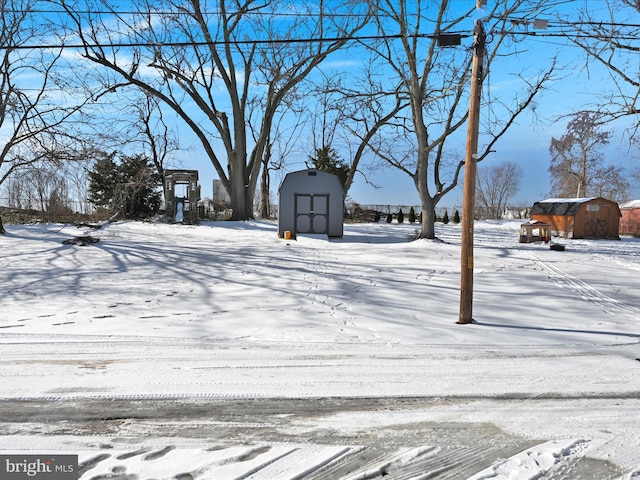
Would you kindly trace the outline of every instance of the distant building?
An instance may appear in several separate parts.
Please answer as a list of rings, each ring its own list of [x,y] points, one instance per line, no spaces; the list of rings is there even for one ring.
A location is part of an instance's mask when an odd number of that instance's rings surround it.
[[[216,202],[223,203],[227,204],[231,202],[231,199],[222,182],[222,181],[218,179],[213,179],[213,201]]]
[[[594,198],[552,198],[534,203],[531,209],[530,218],[551,225],[551,235],[567,238],[619,238],[619,230],[621,213],[617,203],[600,197]]]
[[[627,202],[620,205],[621,216],[620,225],[620,235],[630,235],[640,237],[640,199]]]

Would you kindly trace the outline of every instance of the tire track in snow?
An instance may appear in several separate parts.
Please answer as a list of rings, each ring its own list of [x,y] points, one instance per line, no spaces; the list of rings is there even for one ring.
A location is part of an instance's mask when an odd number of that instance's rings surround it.
[[[581,442],[581,440],[568,439],[537,444],[528,448],[523,444],[445,448],[428,446],[412,447],[396,447],[336,445],[302,445],[292,444],[228,446],[209,449],[180,449],[173,446],[140,449],[132,452],[107,450],[100,452],[82,452],[79,472],[81,480],[138,478],[139,474],[153,478],[161,472],[163,479],[192,480],[198,478],[214,478],[276,480],[304,479],[309,480],[359,480],[385,478],[400,480],[428,479],[437,480],[485,480],[497,478],[543,478],[547,480],[582,480],[586,478],[609,480],[620,478],[614,464],[587,458],[585,452],[575,452],[563,447]]]
[[[449,422],[439,423],[426,422],[406,423],[382,422],[381,426],[341,433],[336,427],[313,423],[313,418],[357,411],[370,412],[373,404],[382,417],[389,413],[377,398],[372,403],[359,405],[337,405],[314,401],[297,402],[304,411],[297,410],[286,400],[245,404],[232,401],[217,405],[196,402],[185,410],[184,405],[168,403],[154,405],[139,403],[109,405],[115,416],[104,411],[105,403],[71,402],[66,405],[78,415],[66,415],[38,405],[20,405],[17,410],[31,409],[52,416],[47,423],[52,430],[31,435],[49,435],[63,428],[64,434],[87,435],[74,450],[80,455],[80,480],[155,478],[178,480],[215,479],[293,480],[355,480],[387,478],[399,480],[419,479],[446,480],[507,478],[498,474],[510,472],[520,478],[535,478],[554,480],[621,480],[624,469],[612,463],[592,458],[589,437],[569,437],[549,442],[508,434],[489,424],[463,425]],[[397,398],[386,405],[397,409]],[[7,408],[14,421],[16,408]],[[48,407],[59,408],[65,405],[55,404]]]
[[[640,308],[625,304],[604,294],[587,283],[564,271],[547,261],[531,253],[527,252],[527,256],[540,268],[544,271],[561,287],[566,287],[572,290],[578,294],[580,298],[595,304],[601,308],[607,313],[614,315],[621,313],[640,316]]]

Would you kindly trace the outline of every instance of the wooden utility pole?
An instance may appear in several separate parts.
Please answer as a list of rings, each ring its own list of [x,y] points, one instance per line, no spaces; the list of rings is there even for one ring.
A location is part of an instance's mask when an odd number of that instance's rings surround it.
[[[473,252],[474,238],[474,216],[477,158],[480,110],[480,102],[483,72],[483,64],[485,52],[485,36],[481,20],[476,20],[474,30],[474,44],[469,112],[464,176],[462,216],[461,224],[462,228],[461,235],[461,282],[460,299],[459,324],[467,324],[473,321],[472,309],[473,301],[473,280],[474,258]]]

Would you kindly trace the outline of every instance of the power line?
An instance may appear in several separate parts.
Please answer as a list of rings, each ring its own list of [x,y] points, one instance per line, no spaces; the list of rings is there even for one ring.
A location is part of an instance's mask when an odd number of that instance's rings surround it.
[[[4,46],[0,46],[0,50],[5,49],[12,49],[16,50],[27,49],[50,49],[54,48],[71,49],[98,48],[108,47],[113,48],[123,48],[144,47],[151,48],[172,47],[242,45],[263,45],[286,44],[309,43],[325,43],[355,41],[362,41],[391,40],[405,38],[423,38],[436,39],[444,35],[426,34],[415,34],[409,35],[395,34],[393,35],[379,35],[361,36],[341,37],[286,39],[246,40],[220,41],[191,41],[169,42],[119,42],[115,43],[111,42],[102,44],[97,43],[93,44],[40,44],[18,45],[10,47]],[[472,36],[471,34],[456,34],[463,38]]]
[[[447,38],[455,37],[459,39],[472,37],[473,33],[460,31],[443,34],[412,34],[408,35],[394,34],[360,36],[315,38],[257,39],[250,40],[216,41],[138,42],[128,42],[84,44],[38,44],[18,45],[10,47],[0,46],[0,50],[10,48],[15,50],[26,49],[49,49],[53,48],[72,49],[97,48],[107,47],[116,48],[126,48],[141,47],[154,48],[169,47],[243,45],[264,45],[337,42],[391,40],[404,38],[420,38],[440,40]],[[596,34],[582,30],[568,31],[561,25],[554,26],[553,24],[545,29],[537,30],[511,31],[501,30],[491,33],[509,36],[522,36],[556,38],[587,38],[603,40],[634,41],[639,40],[638,33]],[[640,24],[627,25],[608,23],[607,26],[620,25],[627,27],[640,29]],[[584,22],[601,26],[606,24],[598,22]],[[558,30],[549,32],[549,28]]]
[[[185,10],[175,10],[171,11],[159,10],[140,11],[136,10],[79,10],[72,13],[79,15],[107,15],[170,16],[184,16],[193,15],[193,13]],[[640,24],[633,24],[617,22],[595,21],[568,21],[564,22],[548,21],[549,28],[560,28],[568,26],[575,27],[587,26],[594,27],[611,27],[631,29],[640,28]],[[245,12],[235,11],[226,13],[227,17],[236,15],[251,16],[296,17],[316,17],[319,12],[289,12],[285,11],[275,12],[253,11]],[[526,26],[534,22],[525,18],[506,18],[497,16],[488,18],[508,21],[514,24]],[[29,10],[29,13],[46,15],[55,14],[68,14],[66,10],[42,9]],[[329,17],[356,18],[365,17],[369,14],[364,13],[360,14],[353,13],[330,13]],[[199,12],[205,16],[218,16],[224,12],[215,10]],[[25,10],[11,9],[2,10],[3,14],[24,14]],[[376,16],[386,18],[392,18],[391,15],[382,13]],[[467,36],[474,36],[470,32]]]
[[[193,15],[193,13],[185,10],[175,10],[171,11],[157,10],[142,11],[136,10],[124,11],[112,10],[80,10],[72,14],[83,15],[136,15],[147,16],[151,15],[172,16]],[[578,21],[556,22],[549,21],[549,27],[557,23],[557,26],[591,26],[610,27],[633,28],[640,28],[640,24],[633,24],[617,22],[595,21]],[[229,16],[241,15],[252,16],[295,17],[314,17],[318,15],[318,12],[288,12],[284,11],[276,12],[252,11],[246,12],[234,11],[225,13]],[[67,14],[68,12],[64,10],[44,9],[28,10],[28,13],[49,15],[50,14]],[[527,25],[533,22],[523,18],[506,18],[497,16],[487,18],[505,20],[517,24]],[[369,15],[365,13],[360,14],[356,13],[330,13],[328,17],[341,17],[352,18],[365,17]],[[3,9],[1,13],[24,14],[25,10],[11,9]],[[223,11],[204,11],[199,13],[206,16],[214,15],[221,15]],[[382,17],[392,18],[392,15],[382,13],[375,16]],[[471,32],[470,36],[474,36]]]
[[[139,11],[94,10],[85,10],[83,11],[73,11],[73,15],[111,15],[118,16],[122,15],[157,16],[186,16],[193,15],[193,13],[185,10],[163,11],[159,10]],[[249,16],[297,17],[305,16],[312,17],[317,17],[319,12],[270,12],[258,11],[240,12],[233,11],[224,13],[228,16],[234,16],[238,15]],[[67,10],[39,9],[37,10],[29,10],[28,13],[47,15],[54,14],[60,14],[64,15],[68,13]],[[365,17],[369,15],[365,13],[360,14],[356,13],[332,13],[327,16],[333,17],[344,17],[348,18]],[[20,14],[24,14],[25,10],[9,9],[4,9],[1,13]],[[221,15],[222,11],[204,11],[199,13],[206,16]],[[380,16],[389,17],[389,15],[377,15]]]
[[[321,38],[256,39],[225,41],[185,41],[163,42],[129,42],[82,44],[31,44],[8,46],[0,45],[0,50],[54,49],[117,48],[127,48],[142,47],[151,48],[174,47],[204,47],[231,45],[246,46],[337,42],[357,42],[391,40],[405,38],[422,38],[443,41],[442,45],[451,46],[459,45],[459,39],[472,37],[474,33],[461,31],[438,34],[414,34],[408,35],[396,34],[390,35],[344,36]],[[544,21],[544,28],[536,27],[538,20],[531,20],[515,18],[498,18],[514,25],[526,27],[524,31],[500,30],[489,33],[502,35],[556,38],[587,38],[601,40],[634,41],[639,39],[638,33],[623,33],[619,31],[614,34],[608,32],[600,34],[578,28],[582,26],[610,28],[640,29],[640,24],[625,24],[613,22],[600,22],[592,21],[565,23]],[[133,11],[129,12],[99,11],[87,11],[79,13],[94,14],[162,14],[159,12],[145,12]],[[53,13],[65,13],[57,10],[35,10],[31,12],[40,14]],[[450,39],[456,36],[457,43],[446,43],[445,39]],[[289,14],[285,12],[281,15],[292,15],[301,16],[298,14]],[[18,10],[6,10],[17,14]],[[529,30],[529,26],[533,26],[535,31]],[[251,12],[251,14],[259,14],[262,12]]]
[[[471,33],[448,33],[439,35],[435,34],[420,34],[404,35],[400,34],[340,37],[285,39],[268,39],[221,41],[212,41],[146,42],[120,42],[76,44],[32,44],[9,46],[0,46],[0,50],[8,50],[68,49],[123,48],[131,48],[140,47],[151,48],[174,47],[207,47],[231,45],[246,46],[315,43],[356,42],[391,40],[406,38],[420,38],[434,40],[441,40],[447,38],[455,37],[459,39],[473,37]],[[492,32],[492,35],[498,34],[508,36],[526,36],[540,38],[573,38],[626,41],[638,41],[638,35],[595,35],[579,31],[574,33],[563,31],[556,32],[540,31],[525,31],[521,32],[507,31]]]

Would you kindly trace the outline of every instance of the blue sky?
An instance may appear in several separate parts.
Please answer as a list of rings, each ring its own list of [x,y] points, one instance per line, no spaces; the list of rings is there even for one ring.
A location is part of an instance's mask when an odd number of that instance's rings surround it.
[[[536,97],[534,105],[518,119],[517,123],[495,146],[496,151],[479,164],[478,168],[507,161],[516,161],[521,168],[523,175],[519,192],[512,200],[515,205],[528,205],[549,195],[550,183],[547,171],[550,159],[549,148],[552,137],[558,137],[564,134],[568,119],[563,117],[584,109],[594,108],[595,103],[602,102],[601,93],[614,89],[614,83],[605,68],[592,61],[587,64],[584,52],[564,39],[557,38],[526,36],[513,49],[514,54],[494,64],[483,86],[481,122],[491,121],[491,112],[487,105],[494,101],[507,100],[516,92],[510,91],[509,86],[518,72],[529,72],[533,75],[551,64],[552,59],[557,55],[559,68],[556,74],[557,79],[547,84],[545,89]],[[378,175],[384,188],[377,190],[361,181],[356,183],[350,191],[351,197],[360,204],[382,203],[419,205],[419,198],[411,179],[401,172],[386,169]],[[616,133],[611,143],[602,153],[611,161],[629,163],[630,157],[635,158],[635,168],[640,167],[637,150],[629,152],[629,143],[622,133],[637,122],[636,118],[628,117],[609,127]],[[454,207],[462,205],[462,186],[461,181],[459,186],[441,201],[440,207]],[[571,12],[576,12],[583,2],[575,1],[567,5]],[[603,7],[605,2],[592,2],[587,2],[590,8]],[[479,141],[481,145],[489,140],[481,135]],[[637,184],[635,194],[640,195]]]
[[[519,118],[517,123],[496,145],[495,152],[485,159],[479,166],[501,163],[505,161],[516,161],[522,169],[523,174],[520,191],[512,200],[516,205],[528,205],[549,195],[550,185],[547,169],[550,159],[548,148],[552,137],[559,137],[564,133],[568,118],[561,118],[583,109],[592,108],[600,99],[599,94],[613,88],[613,82],[605,70],[593,62],[587,67],[583,51],[561,38],[527,36],[522,38],[512,49],[513,54],[495,63],[483,88],[483,108],[481,116],[483,122],[491,121],[491,111],[486,104],[493,102],[508,101],[518,94],[511,87],[515,79],[514,75],[522,72],[535,76],[550,64],[555,55],[558,59],[557,79],[550,82],[535,100],[535,105]],[[411,178],[404,173],[392,168],[384,168],[369,177],[380,189],[366,183],[361,175],[357,177],[349,193],[351,200],[361,204],[420,205],[419,197]],[[203,196],[212,196],[211,183],[215,175],[213,168],[204,156],[201,162],[195,162],[197,147],[183,158],[183,167],[200,169]],[[635,119],[629,118],[615,125],[618,135],[604,153],[610,161],[628,160],[630,154],[621,136],[623,130],[630,127]],[[278,184],[287,172],[305,168],[306,154],[301,152],[290,158],[285,170],[272,173],[272,194],[275,198]],[[459,186],[442,200],[439,206],[453,208],[462,204],[462,181]],[[574,0],[567,8],[574,12],[582,2]],[[457,0],[466,7],[473,1]],[[463,39],[463,48],[470,43],[471,39]],[[480,144],[489,140],[480,136]],[[464,144],[460,144],[460,151],[464,153]],[[601,4],[591,1],[590,6]],[[188,135],[181,140],[188,140]]]
[[[550,158],[548,148],[552,137],[563,135],[568,119],[562,117],[594,106],[602,92],[613,89],[613,83],[607,71],[593,62],[587,67],[583,50],[569,44],[565,38],[535,36],[522,36],[511,46],[510,55],[495,61],[483,86],[481,120],[485,124],[495,120],[493,111],[488,105],[504,102],[508,103],[517,98],[521,83],[516,82],[516,75],[520,74],[534,78],[549,65],[556,55],[560,69],[556,73],[557,80],[551,81],[535,100],[535,105],[520,116],[517,123],[495,146],[495,151],[478,166],[514,161],[522,167],[523,175],[520,191],[513,199],[513,203],[522,206],[548,196],[550,185],[547,170]],[[367,184],[362,176],[357,176],[349,194],[352,200],[361,204],[396,205],[420,205],[418,194],[411,178],[398,170],[388,167],[372,173],[370,180],[381,188]],[[191,132],[180,124],[179,138],[184,151],[176,154],[177,167],[199,170],[203,197],[212,197],[212,180],[217,177],[214,169]],[[303,140],[305,144],[289,157],[286,168],[272,173],[272,197],[276,200],[278,185],[287,172],[304,168],[309,152],[310,140]],[[577,13],[585,4],[593,11],[604,13],[605,1],[572,0],[561,6],[565,14],[577,17]],[[609,160],[627,160],[630,154],[620,137],[605,152]],[[442,199],[439,206],[453,208],[462,204],[462,180],[457,188]],[[451,0],[454,7],[467,11],[475,4],[475,0]],[[629,117],[616,126],[620,135],[636,119]],[[460,136],[459,152],[464,153],[464,130]],[[472,38],[465,38],[460,48],[469,48]],[[472,18],[460,28],[472,31]],[[345,60],[337,56],[328,58],[328,62]],[[488,138],[480,135],[479,144],[487,143]],[[539,17],[553,20],[553,15]]]

